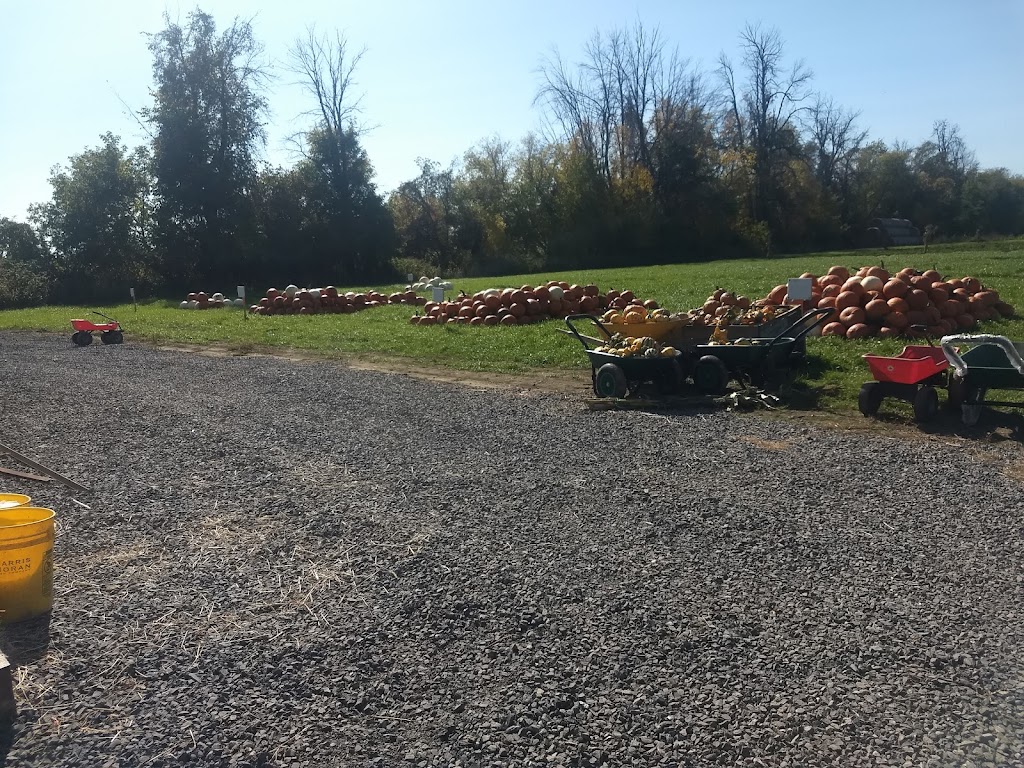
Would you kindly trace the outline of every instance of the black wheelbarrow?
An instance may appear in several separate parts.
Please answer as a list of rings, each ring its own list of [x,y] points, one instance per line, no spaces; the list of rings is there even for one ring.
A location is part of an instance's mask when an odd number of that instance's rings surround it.
[[[975,426],[979,420],[984,406],[995,406],[1013,408],[1024,408],[1024,402],[993,400],[987,399],[989,390],[1024,390],[1024,343],[1014,342],[1003,336],[985,334],[944,336],[941,341],[942,350],[953,371],[949,381],[949,394],[951,403],[960,404],[962,422],[967,426]],[[954,345],[961,345],[967,348],[963,353]]]
[[[661,394],[668,395],[678,393],[685,383],[684,355],[677,350],[673,356],[654,355],[650,356],[621,356],[596,349],[614,342],[613,335],[597,317],[589,314],[578,314],[566,317],[565,321],[572,335],[582,344],[591,364],[593,390],[598,397],[622,398],[628,395],[635,395],[641,384],[652,383]],[[573,321],[589,320],[602,332],[604,339],[580,334]]]
[[[794,362],[804,357],[798,346],[800,340],[830,317],[836,311],[831,308],[820,308],[809,311],[772,338],[737,339],[727,344],[703,344],[694,346],[694,354],[696,358],[692,374],[695,388],[703,394],[717,396],[724,394],[731,379],[743,379],[767,389],[775,385],[780,372],[790,368]]]

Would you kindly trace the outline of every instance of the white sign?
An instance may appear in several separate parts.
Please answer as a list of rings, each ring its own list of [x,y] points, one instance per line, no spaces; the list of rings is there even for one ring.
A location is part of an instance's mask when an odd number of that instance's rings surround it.
[[[131,286],[130,290],[130,294],[133,301],[136,297],[135,288]]]
[[[237,292],[238,298],[245,300],[245,285],[237,285]]]
[[[407,282],[412,283],[414,280],[414,275],[410,273],[408,274],[407,275]]]
[[[444,288],[434,287],[432,289],[432,300],[435,302],[443,302],[445,299],[444,292]]]
[[[788,281],[788,288],[787,292],[789,301],[809,301],[812,297],[812,278],[790,278]]]

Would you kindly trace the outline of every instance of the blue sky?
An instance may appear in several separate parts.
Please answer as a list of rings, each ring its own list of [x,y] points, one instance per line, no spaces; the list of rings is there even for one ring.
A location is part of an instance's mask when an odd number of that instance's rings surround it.
[[[251,17],[270,61],[282,61],[295,38],[314,22],[322,30],[342,29],[354,47],[368,48],[357,75],[367,123],[377,126],[364,140],[382,193],[415,176],[417,156],[448,162],[482,139],[496,134],[513,141],[541,125],[541,114],[532,104],[538,83],[537,67],[553,46],[573,61],[591,33],[640,22],[657,27],[689,59],[710,71],[721,51],[736,57],[737,33],[747,21],[777,26],[792,58],[803,58],[815,74],[814,87],[862,114],[861,123],[875,139],[920,142],[939,117],[957,123],[983,166],[1002,166],[1024,174],[1024,0],[866,0],[859,2],[656,0],[637,2],[606,0],[525,0],[518,2],[360,0],[207,0],[199,5],[225,26],[235,16]],[[183,20],[195,4],[144,0],[0,0],[0,216],[23,218],[29,204],[49,199],[48,170],[98,141],[99,134],[112,130],[132,146],[146,138],[118,97],[137,110],[148,102],[152,65],[143,33],[159,31],[164,10]],[[305,126],[299,115],[311,105],[285,74],[273,85],[266,160],[287,165],[291,160],[284,138]]]

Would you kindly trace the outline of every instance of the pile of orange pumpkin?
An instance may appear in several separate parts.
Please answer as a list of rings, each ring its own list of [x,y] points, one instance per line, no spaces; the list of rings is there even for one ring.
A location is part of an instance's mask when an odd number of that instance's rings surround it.
[[[974,329],[978,322],[1014,316],[1015,308],[1001,300],[997,291],[987,288],[975,277],[945,279],[937,270],[917,271],[909,267],[892,274],[881,266],[862,267],[853,274],[846,267],[834,266],[822,277],[807,272],[800,276],[812,280],[812,306],[834,308],[837,313],[822,329],[822,335],[856,339],[876,336],[884,338],[921,335],[913,326],[925,326],[929,335],[936,337]],[[777,285],[759,305],[780,305],[790,304],[786,285]]]
[[[413,290],[387,295],[371,290],[364,293],[348,292],[342,294],[333,285],[323,288],[299,289],[293,284],[282,290],[270,288],[259,302],[249,307],[252,313],[261,315],[310,314],[330,314],[351,313],[383,305],[396,304],[415,306],[426,304],[426,299],[417,295]]]
[[[651,300],[641,301],[629,290],[622,291],[612,290],[602,293],[595,284],[581,286],[553,280],[538,286],[524,285],[520,288],[490,289],[444,302],[425,302],[422,315],[416,313],[409,322],[418,325],[455,324],[482,325],[523,325],[579,313],[590,314],[609,309],[623,310],[631,304],[638,304],[648,309],[657,309],[657,303]]]

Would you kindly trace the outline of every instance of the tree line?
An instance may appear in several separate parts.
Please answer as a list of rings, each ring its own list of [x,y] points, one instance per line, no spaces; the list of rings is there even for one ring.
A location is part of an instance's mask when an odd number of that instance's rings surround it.
[[[916,146],[872,140],[854,112],[813,89],[813,74],[803,62],[788,59],[779,31],[750,25],[740,32],[740,60],[721,57],[712,70],[701,70],[684,59],[660,30],[638,25],[593,35],[576,64],[553,52],[540,66],[536,103],[548,127],[514,142],[496,136],[471,147],[457,163],[418,160],[418,174],[384,197],[373,184],[374,169],[363,145],[362,111],[352,78],[363,57],[341,36],[310,31],[292,47],[287,68],[303,84],[309,98],[308,127],[291,138],[298,159],[289,167],[271,167],[260,161],[272,73],[249,21],[237,19],[220,31],[211,15],[196,10],[181,25],[165,18],[165,28],[148,37],[153,61],[152,101],[136,115],[149,140],[133,148],[111,133],[51,172],[51,200],[31,206],[28,223],[0,217],[0,306],[124,298],[128,286],[165,296],[242,284],[361,284],[402,280],[406,274],[489,275],[859,247],[876,217],[905,217],[934,237],[1006,235],[1024,233],[1024,178],[1000,168],[981,169],[957,126],[937,119],[930,136]]]

